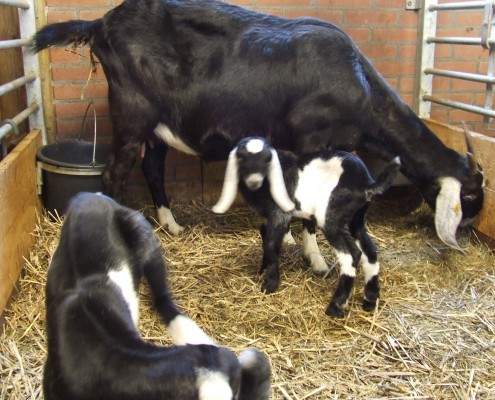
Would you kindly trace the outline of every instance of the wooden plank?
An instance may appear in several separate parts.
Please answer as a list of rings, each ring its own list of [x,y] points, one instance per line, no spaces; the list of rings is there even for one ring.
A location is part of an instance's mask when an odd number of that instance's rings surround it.
[[[45,127],[48,143],[54,143],[57,139],[57,129],[53,91],[52,84],[52,79],[51,58],[50,51],[43,51],[38,54],[42,95],[44,108],[43,106]],[[36,16],[36,28],[39,29],[47,24],[47,14],[45,10],[45,0],[35,0]]]
[[[41,144],[41,132],[37,130],[29,133],[0,164],[0,256],[0,315],[8,300],[17,281],[24,262],[23,257],[27,257],[34,240],[33,232],[37,221],[37,215],[41,210],[41,206],[37,192],[36,165],[36,151]]]
[[[495,143],[495,139],[475,132],[471,132],[473,139],[473,144],[476,155],[483,168],[486,182],[485,191],[485,199],[484,206],[476,224],[473,226],[478,230],[489,237],[495,240]],[[423,119],[426,124],[447,146],[462,153],[466,153],[466,147],[463,130],[462,128],[449,125],[428,119]]]

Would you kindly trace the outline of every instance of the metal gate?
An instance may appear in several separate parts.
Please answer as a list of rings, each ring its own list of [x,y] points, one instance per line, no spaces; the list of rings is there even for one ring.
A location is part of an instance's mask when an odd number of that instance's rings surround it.
[[[435,103],[478,114],[483,116],[483,125],[487,129],[491,120],[495,115],[492,102],[493,88],[495,81],[494,71],[495,67],[495,49],[494,6],[495,0],[487,1],[470,1],[438,4],[438,0],[424,0],[423,14],[421,32],[421,56],[418,100],[418,113],[420,117],[430,117],[431,103]],[[454,71],[435,68],[435,44],[481,46],[488,51],[488,66],[486,75]],[[454,79],[466,80],[485,84],[486,88],[483,105],[468,104],[435,96],[432,92],[433,76],[441,76]],[[437,37],[437,16],[443,11],[457,11],[461,12],[467,10],[480,10],[480,37]]]
[[[18,125],[29,118],[29,125],[31,130],[36,129],[41,129],[43,144],[47,144],[46,132],[44,120],[41,90],[41,84],[39,76],[39,70],[38,55],[31,52],[28,47],[31,43],[31,39],[36,31],[35,5],[33,0],[0,0],[0,4],[18,8],[20,33],[21,38],[13,40],[0,41],[0,51],[11,48],[22,48],[24,68],[24,75],[12,81],[0,86],[0,96],[25,85],[27,98],[27,107],[22,111],[11,119],[1,120],[0,127],[0,140],[2,144],[2,153],[6,153],[5,136],[11,132],[18,134]]]

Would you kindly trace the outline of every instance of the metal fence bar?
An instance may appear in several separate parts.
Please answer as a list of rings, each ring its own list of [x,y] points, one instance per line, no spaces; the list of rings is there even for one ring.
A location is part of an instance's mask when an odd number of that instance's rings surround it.
[[[450,44],[473,45],[481,45],[486,44],[481,37],[472,37],[468,38],[458,37],[428,37],[426,40],[427,43]],[[495,45],[495,40],[490,39],[486,42],[491,46]]]
[[[459,2],[439,4],[433,4],[429,5],[426,9],[430,11],[444,11],[449,10],[451,11],[460,10],[481,9],[485,7],[487,1],[473,1],[469,2]]]
[[[32,43],[32,37],[36,31],[36,17],[35,13],[34,0],[0,0],[0,4],[19,8],[18,14],[19,16],[20,39],[3,41],[0,42],[0,50],[12,48],[22,48],[23,52],[24,76],[0,86],[0,95],[25,85],[27,98],[28,107],[12,119],[3,121],[0,125],[0,141],[2,141],[2,147],[4,147],[4,137],[10,132],[18,133],[16,126],[29,117],[29,123],[30,129],[41,129],[43,144],[47,144],[46,130],[45,128],[41,94],[41,83],[39,77],[39,72],[38,55],[25,48]]]
[[[495,0],[460,2],[438,4],[436,0],[424,0],[421,58],[421,66],[419,92],[418,114],[422,117],[429,117],[432,102],[466,111],[476,113],[484,116],[484,124],[487,128],[491,118],[495,118],[495,112],[492,108],[493,86],[495,82],[495,27],[494,14]],[[473,73],[443,70],[434,68],[434,44],[477,45],[489,50],[487,75],[482,75]],[[483,10],[483,20],[481,24],[481,37],[436,37],[436,31],[437,11],[452,11],[473,10],[475,9]],[[432,79],[433,75],[482,83],[486,85],[484,107],[443,99],[432,95]]]
[[[424,100],[435,103],[471,112],[492,118],[495,118],[495,110],[487,109],[481,107],[450,100],[428,95],[423,96]]]
[[[425,74],[430,74],[434,75],[460,79],[483,83],[495,83],[495,77],[492,77],[484,75],[469,73],[455,71],[445,70],[433,68],[426,68],[424,71]]]
[[[30,38],[26,38],[28,39],[20,39],[8,40],[0,41],[0,50],[3,49],[7,49],[16,48],[24,46],[28,46],[32,43],[32,39]]]
[[[36,74],[32,73],[29,74],[29,75],[22,77],[8,83],[1,86],[0,87],[0,96],[1,96],[28,83],[33,81],[37,78]]]
[[[15,129],[11,124],[18,125],[29,117],[38,111],[40,107],[37,103],[32,103],[31,105],[18,114],[12,119],[9,121],[12,123],[5,123],[5,120],[0,127],[0,140],[4,138],[8,133]]]
[[[29,2],[26,0],[0,0],[0,5],[4,5],[21,8],[22,9],[28,9],[30,6]]]

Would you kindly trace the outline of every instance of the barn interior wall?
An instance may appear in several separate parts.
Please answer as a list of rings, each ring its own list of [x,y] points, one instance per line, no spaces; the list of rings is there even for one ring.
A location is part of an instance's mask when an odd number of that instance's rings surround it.
[[[340,26],[350,35],[379,71],[407,104],[412,106],[414,96],[419,16],[417,11],[405,10],[405,0],[229,0],[233,3],[260,11],[289,18],[309,16],[327,20]],[[64,49],[51,49],[54,106],[56,118],[57,134],[54,140],[74,140],[81,132],[82,117],[89,100],[97,104],[99,140],[110,140],[112,128],[109,117],[106,80],[101,68],[90,75],[89,55],[87,49],[68,50]],[[203,169],[198,159],[174,152],[167,160],[166,173],[166,183],[174,199],[203,199]],[[74,19],[93,20],[122,2],[117,0],[86,0],[75,3],[71,0],[46,0],[47,22],[58,22]],[[487,71],[486,50],[476,47],[456,49],[451,46],[436,46],[436,56],[441,68],[454,68],[461,71],[480,72]],[[438,21],[438,32],[454,36],[479,35],[480,13],[465,11],[458,15],[442,14]],[[434,89],[440,96],[472,103],[479,103],[485,89],[479,85],[462,81],[454,83],[446,78],[434,78]],[[480,116],[433,105],[431,118],[448,123],[457,124],[464,119],[472,130],[493,136],[493,131],[483,129]],[[148,192],[140,170],[138,160],[128,183],[128,198],[149,200]],[[83,134],[91,136],[88,130],[93,124],[89,124]]]

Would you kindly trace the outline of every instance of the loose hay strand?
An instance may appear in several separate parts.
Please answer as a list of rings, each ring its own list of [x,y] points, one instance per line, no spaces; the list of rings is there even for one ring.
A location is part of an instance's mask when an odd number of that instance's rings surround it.
[[[301,250],[301,226],[299,222],[292,224],[297,245],[287,246],[282,250],[280,290],[270,296],[260,293],[262,278],[258,273],[262,253],[259,232],[259,219],[247,208],[239,207],[222,216],[213,215],[202,203],[174,205],[178,220],[189,226],[182,234],[173,236],[157,228],[156,233],[165,251],[170,285],[175,300],[181,308],[221,344],[239,352],[254,345],[270,357],[272,369],[273,399],[494,399],[495,395],[495,257],[484,245],[469,243],[466,236],[459,238],[468,255],[464,256],[448,249],[436,238],[429,210],[423,205],[411,214],[394,215],[387,206],[373,208],[370,213],[368,226],[380,250],[382,292],[378,310],[370,314],[361,309],[362,279],[359,273],[347,318],[336,321],[325,316],[324,312],[336,283],[336,272],[332,272],[327,279],[315,276],[303,266]],[[43,215],[34,233],[36,240],[18,285],[18,292],[3,315],[3,329],[0,345],[0,399],[42,399],[41,386],[43,365],[46,355],[44,292],[48,262],[57,244],[63,217],[51,219]],[[153,309],[148,289],[146,285],[141,288],[140,331],[145,339],[161,345],[171,344],[165,328]],[[320,235],[320,248],[329,265],[335,262],[332,251]]]

